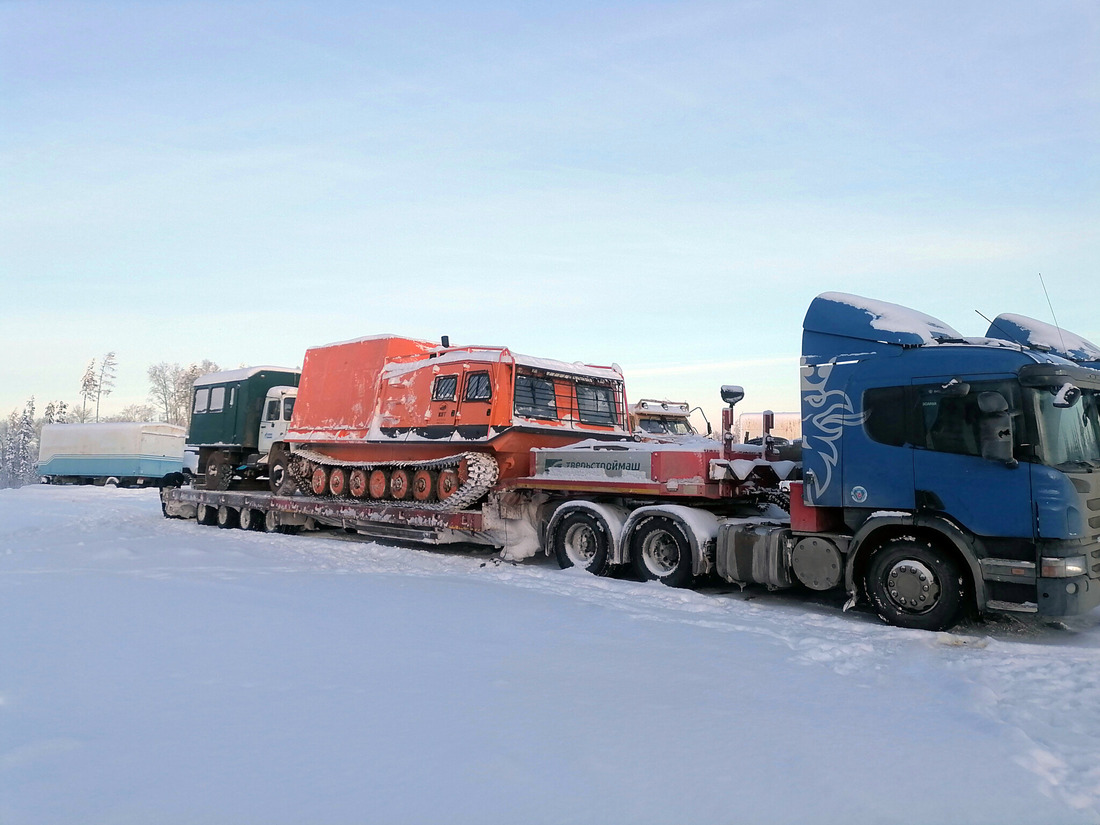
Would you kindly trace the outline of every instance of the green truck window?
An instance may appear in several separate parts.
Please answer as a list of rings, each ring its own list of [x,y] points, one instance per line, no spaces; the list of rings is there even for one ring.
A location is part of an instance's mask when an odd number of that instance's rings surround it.
[[[212,387],[210,393],[209,412],[219,412],[224,409],[225,393],[225,387]]]
[[[193,413],[204,413],[208,410],[209,392],[209,388],[200,388],[195,391]]]

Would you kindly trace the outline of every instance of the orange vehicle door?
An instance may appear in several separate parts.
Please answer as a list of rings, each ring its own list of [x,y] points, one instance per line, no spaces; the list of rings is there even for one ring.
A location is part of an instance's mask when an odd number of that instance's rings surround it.
[[[456,420],[457,425],[456,437],[462,440],[476,438],[481,439],[488,437],[494,396],[494,386],[493,377],[488,365],[468,365],[462,377]]]

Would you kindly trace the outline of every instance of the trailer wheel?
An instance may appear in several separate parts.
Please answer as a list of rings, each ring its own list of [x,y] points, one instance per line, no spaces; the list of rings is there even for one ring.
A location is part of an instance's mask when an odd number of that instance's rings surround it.
[[[965,582],[955,561],[930,541],[902,535],[888,540],[872,555],[864,580],[865,590],[879,617],[889,624],[902,627],[936,631],[948,629],[958,620],[966,595]]]
[[[582,568],[595,575],[605,575],[609,567],[609,538],[605,525],[591,513],[581,510],[570,513],[564,517],[555,531],[553,547],[558,564],[563,569],[575,566]]]
[[[693,579],[693,562],[690,544],[679,525],[669,518],[655,517],[648,520],[631,538],[631,553],[634,570],[643,581],[657,579],[670,587],[687,587]]]
[[[239,513],[239,524],[241,529],[253,531],[262,529],[263,523],[263,512],[249,507],[242,507]]]
[[[217,510],[209,505],[202,503],[197,503],[195,511],[195,516],[196,520],[200,525],[211,526],[216,523],[217,515]]]
[[[279,525],[278,514],[276,510],[269,510],[263,513],[262,531],[269,533],[274,533],[278,532]]]
[[[239,521],[239,515],[237,510],[228,506],[222,505],[217,508],[216,515],[216,522],[218,527],[225,529],[238,527]]]

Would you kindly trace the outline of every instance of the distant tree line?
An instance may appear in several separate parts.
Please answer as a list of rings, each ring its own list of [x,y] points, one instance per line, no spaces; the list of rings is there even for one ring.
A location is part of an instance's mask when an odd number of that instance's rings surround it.
[[[102,402],[114,389],[117,372],[116,353],[110,352],[98,362],[93,357],[85,370],[80,383],[78,404],[70,404],[64,401],[49,401],[40,417],[36,417],[36,402],[33,395],[26,403],[22,411],[15,409],[6,419],[0,419],[0,488],[20,486],[40,480],[36,468],[41,431],[44,424],[63,423],[116,422],[163,422],[187,428],[190,422],[192,385],[198,377],[220,369],[217,364],[209,360],[184,366],[163,362],[149,366],[146,373],[149,381],[148,403],[130,405],[111,415],[102,415]]]

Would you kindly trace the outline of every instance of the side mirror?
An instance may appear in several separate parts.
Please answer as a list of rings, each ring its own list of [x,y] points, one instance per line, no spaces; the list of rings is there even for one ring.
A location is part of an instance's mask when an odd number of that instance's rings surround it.
[[[721,398],[723,402],[731,406],[735,405],[744,398],[744,391],[742,387],[737,385],[723,385],[721,388]]]
[[[1055,397],[1052,405],[1057,408],[1071,408],[1081,399],[1081,389],[1067,382],[1054,391]]]

